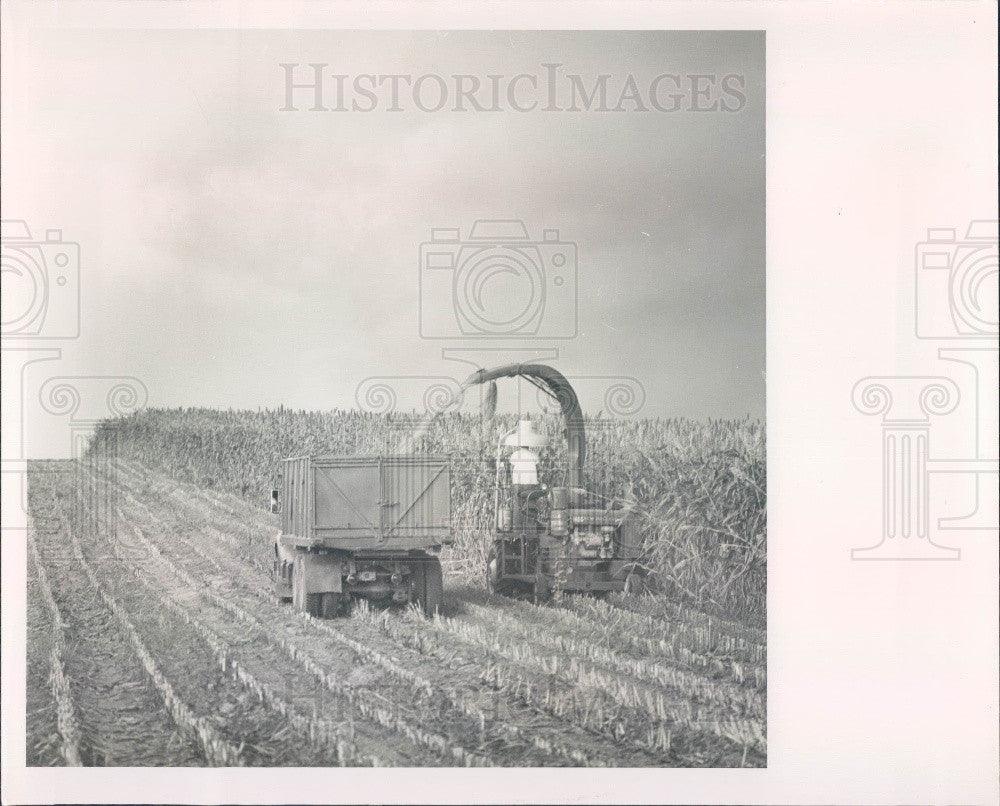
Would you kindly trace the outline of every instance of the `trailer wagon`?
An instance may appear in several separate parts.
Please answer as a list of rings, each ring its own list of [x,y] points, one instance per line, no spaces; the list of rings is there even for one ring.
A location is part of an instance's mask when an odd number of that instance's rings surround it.
[[[442,595],[441,547],[452,542],[449,457],[424,454],[376,456],[303,456],[282,461],[281,488],[272,491],[272,509],[280,514],[282,527],[274,542],[274,577],[277,594],[301,610],[316,616],[333,617],[346,609],[352,598],[398,603],[417,602],[428,614],[438,609]]]

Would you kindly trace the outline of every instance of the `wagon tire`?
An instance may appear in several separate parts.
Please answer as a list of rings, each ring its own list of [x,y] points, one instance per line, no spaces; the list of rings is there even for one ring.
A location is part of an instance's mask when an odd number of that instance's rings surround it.
[[[305,612],[314,617],[321,617],[323,614],[323,593],[305,594]]]
[[[320,614],[322,618],[331,619],[340,616],[347,598],[342,593],[325,593],[323,594],[318,594],[321,598]]]
[[[440,608],[443,601],[443,573],[441,564],[439,559],[435,558],[428,562],[426,578],[426,603],[425,608],[428,613],[436,613]]]

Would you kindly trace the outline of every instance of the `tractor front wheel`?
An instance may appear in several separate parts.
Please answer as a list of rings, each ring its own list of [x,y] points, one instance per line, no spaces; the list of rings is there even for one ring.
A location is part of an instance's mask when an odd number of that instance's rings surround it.
[[[510,598],[531,601],[536,598],[536,585],[515,579],[504,578],[501,565],[498,546],[495,542],[491,547],[487,558],[486,569],[487,585],[489,593]]]
[[[625,582],[623,592],[626,596],[643,596],[650,592],[650,588],[649,581],[645,573],[638,570],[633,570],[627,576]]]
[[[486,573],[487,585],[490,592],[494,594],[501,594],[502,578],[499,555],[496,543],[491,546],[487,557],[486,568]]]

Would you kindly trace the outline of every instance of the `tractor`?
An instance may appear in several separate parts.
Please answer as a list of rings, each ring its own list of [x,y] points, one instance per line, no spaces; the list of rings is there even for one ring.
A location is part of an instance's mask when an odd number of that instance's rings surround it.
[[[535,431],[530,420],[520,419],[514,429],[500,435],[493,458],[495,521],[491,532],[486,571],[488,584],[493,592],[512,597],[545,600],[555,592],[603,594],[616,591],[636,591],[645,587],[644,570],[639,563],[640,543],[633,506],[584,489],[586,446],[584,419],[575,390],[561,373],[545,364],[522,363],[475,371],[462,385],[462,390],[482,384],[494,385],[499,378],[523,378],[538,387],[558,403],[564,423],[566,462],[560,483],[549,487],[539,481],[539,449],[547,446],[549,439]],[[491,388],[487,394],[495,401],[496,389]]]

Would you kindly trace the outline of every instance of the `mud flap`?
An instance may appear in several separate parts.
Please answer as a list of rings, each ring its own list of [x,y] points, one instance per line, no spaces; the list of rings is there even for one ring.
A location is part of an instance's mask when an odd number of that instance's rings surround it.
[[[291,600],[293,596],[292,584],[291,582],[292,576],[292,565],[275,559],[273,566],[272,575],[273,586],[275,594],[283,601]]]
[[[292,579],[292,593],[293,603],[296,609],[306,611],[308,604],[307,597],[315,594],[342,593],[342,564],[340,559],[331,555],[298,553],[294,560]]]
[[[432,615],[438,611],[441,605],[443,593],[443,585],[441,564],[437,557],[414,560],[410,565],[413,599],[424,611],[428,615]]]

